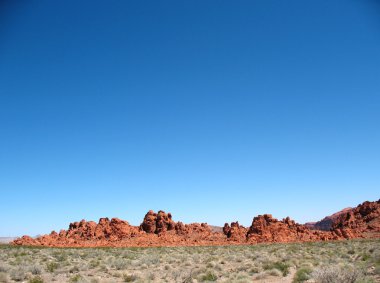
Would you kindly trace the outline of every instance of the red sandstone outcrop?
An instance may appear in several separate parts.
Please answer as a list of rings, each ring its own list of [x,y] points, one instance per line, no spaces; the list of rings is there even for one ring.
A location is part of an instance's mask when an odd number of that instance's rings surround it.
[[[380,237],[380,200],[374,202],[366,201],[349,211],[345,213],[340,215],[336,218],[332,224],[332,230],[338,235],[342,235],[345,237],[355,238],[360,237]]]
[[[305,223],[305,227],[306,226],[311,229],[314,230],[330,231],[332,227],[333,222],[337,220],[339,216],[348,212],[352,210],[354,208],[349,207],[344,209],[329,216],[327,216],[321,220],[317,222],[311,222]]]
[[[48,235],[41,236],[34,239],[28,236],[24,236],[14,241],[15,244],[53,246],[68,246],[72,245],[75,246],[78,244],[85,243],[89,244],[94,243],[115,242],[116,241],[134,237],[139,233],[139,228],[132,226],[126,221],[121,220],[117,218],[113,218],[110,220],[107,218],[100,218],[98,223],[82,220],[79,222],[70,223],[68,230],[62,230],[58,233],[53,231]]]
[[[32,237],[28,236],[25,235],[20,238],[15,239],[12,243],[16,245],[27,245],[25,246],[31,245],[35,245],[36,242],[35,241]]]
[[[260,215],[254,218],[252,224],[249,229],[247,233],[247,241],[251,243],[276,242],[295,242],[330,240],[338,239],[338,237],[330,233],[319,231],[313,231],[303,225],[296,223],[288,217],[280,221],[274,218],[269,213],[264,215]]]
[[[181,222],[173,222],[171,213],[165,213],[164,211],[160,211],[156,213],[151,210],[145,215],[143,222],[140,226],[140,230],[144,231],[149,234],[159,234],[157,235],[168,234],[167,231],[173,231],[174,234],[178,235],[201,234],[206,235],[210,235],[212,232],[211,228],[205,223],[200,223],[184,224]]]
[[[83,220],[79,222],[74,222],[70,224],[68,230],[62,230],[58,233],[54,231],[49,234],[38,237],[34,239],[28,236],[24,236],[14,241],[13,244],[18,245],[52,246],[65,247],[69,246],[78,247],[113,246],[154,246],[215,245],[224,241],[225,236],[221,233],[213,232],[209,226],[205,223],[200,223],[184,224],[181,222],[174,222],[170,213],[149,211],[145,216],[141,225],[137,227],[129,225],[127,221],[121,220],[117,218],[107,219],[109,218],[100,218],[98,223]]]
[[[331,232],[313,231],[303,225],[296,223],[288,217],[280,221],[274,218],[269,214],[263,214],[265,215],[260,215],[254,218],[250,227],[246,228],[237,222],[230,223],[232,225],[225,224],[223,231],[229,241],[252,244],[257,243],[291,242],[318,241],[333,240],[343,238],[343,236],[340,237]]]
[[[232,222],[230,226],[228,223],[225,223],[224,227],[223,228],[223,232],[227,237],[230,241],[243,241],[246,237],[248,229],[241,225],[237,222]]]
[[[172,219],[172,217],[171,213],[166,214],[164,211],[160,211],[156,213],[151,210],[145,215],[143,222],[140,226],[140,229],[146,232],[147,233],[153,233],[158,234],[163,233],[166,231],[170,231],[175,229],[175,223]]]
[[[101,218],[98,223],[84,220],[70,224],[68,230],[62,230],[58,233],[54,231],[49,234],[35,238],[24,236],[13,241],[15,245],[53,246],[58,247],[85,247],[108,246],[122,247],[141,246],[178,246],[211,245],[248,244],[263,243],[286,242],[323,241],[368,237],[380,237],[380,200],[376,202],[365,202],[357,207],[339,215],[333,222],[330,231],[311,230],[307,226],[296,223],[288,217],[282,220],[277,220],[269,214],[260,215],[253,218],[251,226],[247,228],[236,222],[224,225],[222,232],[216,231],[205,223],[185,224],[173,221],[171,214],[161,211],[157,213],[150,211],[146,214],[140,226],[132,226],[126,221],[116,218]]]
[[[107,218],[100,218],[98,224],[92,221],[87,222],[84,220],[77,222],[71,223],[67,231],[62,230],[59,234],[60,238],[61,237],[79,240],[85,239],[88,240],[106,240],[104,239],[113,240],[119,240],[128,237],[130,237],[138,232],[137,228],[132,226],[126,221],[121,220],[117,218],[113,218],[110,220]]]

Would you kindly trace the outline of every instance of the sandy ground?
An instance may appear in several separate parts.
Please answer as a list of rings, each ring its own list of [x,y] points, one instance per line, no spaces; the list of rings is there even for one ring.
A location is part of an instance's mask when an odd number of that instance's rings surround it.
[[[0,243],[2,244],[6,244],[11,242],[15,239],[17,238],[15,237],[0,237]]]

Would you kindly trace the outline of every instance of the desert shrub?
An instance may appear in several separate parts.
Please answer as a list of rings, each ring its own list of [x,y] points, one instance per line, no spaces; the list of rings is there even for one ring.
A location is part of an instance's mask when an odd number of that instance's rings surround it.
[[[379,275],[380,275],[380,264],[376,264],[374,267],[373,272],[374,274]]]
[[[267,278],[268,274],[265,273],[265,272],[261,272],[257,274],[255,278],[257,280],[262,280],[266,278]]]
[[[248,271],[251,273],[256,273],[254,274],[259,273],[259,269],[257,267],[253,267]]]
[[[42,272],[41,267],[37,265],[34,265],[30,267],[29,270],[33,275],[40,275]]]
[[[156,265],[160,263],[160,258],[156,256],[149,256],[142,259],[142,263],[148,265],[148,266],[152,265]]]
[[[15,281],[24,281],[26,278],[26,273],[25,269],[20,267],[21,268],[11,270],[10,275],[11,279]]]
[[[149,280],[153,281],[156,277],[156,276],[154,272],[151,272],[148,277]]]
[[[66,261],[68,257],[66,253],[62,250],[58,251],[53,252],[53,256],[55,257],[57,261],[61,262]]]
[[[287,263],[281,262],[270,262],[263,265],[264,270],[267,270],[276,269],[283,273],[281,274],[284,276],[286,276],[289,272],[289,265]]]
[[[193,281],[193,277],[191,272],[190,271],[190,275],[184,277],[184,280],[183,278],[182,283],[192,283]]]
[[[276,269],[270,269],[272,270],[268,270],[267,273],[272,276],[282,276],[282,272],[280,270]]]
[[[53,272],[58,268],[58,264],[55,262],[48,262],[46,265],[46,269],[47,271],[52,273]]]
[[[380,264],[380,249],[379,250],[375,250],[372,254],[372,257],[373,261],[379,264]]]
[[[80,271],[79,267],[75,265],[76,266],[74,266],[69,269],[69,273],[78,273]]]
[[[30,283],[44,283],[43,279],[39,276],[37,276],[32,278],[27,282]]]
[[[83,279],[81,275],[77,274],[70,278],[69,282],[72,283],[74,283],[82,281]]]
[[[91,260],[89,264],[90,267],[93,268],[98,267],[100,265],[100,261],[98,260]]]
[[[204,274],[200,277],[200,281],[204,282],[205,281],[215,281],[217,280],[217,276],[211,271],[209,271],[205,274]]]
[[[208,268],[214,268],[215,266],[215,262],[211,261],[212,262],[208,262],[206,266]]]
[[[5,265],[4,264],[0,264],[0,272],[2,272],[6,273],[7,272],[9,268]]]
[[[365,255],[364,253],[361,257],[362,261],[368,261],[366,260],[370,259],[371,256],[370,255],[365,253]]]
[[[137,280],[137,276],[132,274],[133,275],[128,274],[124,274],[123,277],[124,282],[132,282]]]
[[[333,266],[331,267],[324,267],[316,269],[312,274],[312,276],[315,280],[318,283],[356,283],[359,278],[361,274],[358,270],[352,267],[341,267]]]
[[[122,270],[127,268],[128,264],[128,261],[123,259],[115,259],[112,264],[112,266],[118,270]]]
[[[307,267],[303,267],[303,268],[298,269],[294,277],[293,282],[293,283],[297,283],[306,281],[306,280],[310,279],[310,274],[312,273],[312,269]]]

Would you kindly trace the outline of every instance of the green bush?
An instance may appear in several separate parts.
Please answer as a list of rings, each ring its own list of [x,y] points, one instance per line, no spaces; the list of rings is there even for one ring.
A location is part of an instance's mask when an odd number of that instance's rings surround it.
[[[132,282],[136,280],[137,278],[137,276],[135,275],[124,274],[123,276],[124,282]]]
[[[289,264],[282,262],[269,262],[271,263],[267,263],[263,265],[264,270],[267,270],[276,269],[282,272],[283,276],[285,276],[289,274]]]
[[[298,269],[294,277],[293,282],[293,283],[297,283],[307,281],[309,278],[310,280],[310,274],[312,273],[312,269],[307,267],[302,268]]]
[[[43,279],[39,276],[37,276],[32,278],[27,282],[30,283],[44,283]]]
[[[78,274],[70,278],[69,282],[72,283],[78,282],[83,278]]]
[[[46,268],[48,272],[53,272],[58,268],[58,264],[55,262],[50,262],[46,264]]]
[[[362,257],[362,261],[368,261],[366,260],[370,259],[371,256],[368,254],[363,254]]]
[[[217,277],[213,272],[209,271],[207,273],[201,276],[201,281],[216,281],[217,279]]]

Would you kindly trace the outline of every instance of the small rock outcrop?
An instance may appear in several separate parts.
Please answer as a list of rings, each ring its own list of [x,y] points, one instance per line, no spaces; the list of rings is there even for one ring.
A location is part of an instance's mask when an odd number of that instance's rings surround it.
[[[158,213],[153,212],[155,211],[150,210],[145,216],[140,228],[147,233],[152,233],[159,234],[163,233],[167,231],[170,231],[175,229],[175,225],[176,223],[172,220],[172,216],[171,213],[164,213],[166,212],[160,210]]]
[[[223,228],[223,232],[227,237],[230,241],[241,241],[246,238],[246,236],[248,229],[237,222],[232,222],[230,226],[228,223],[225,223],[224,227]]]

